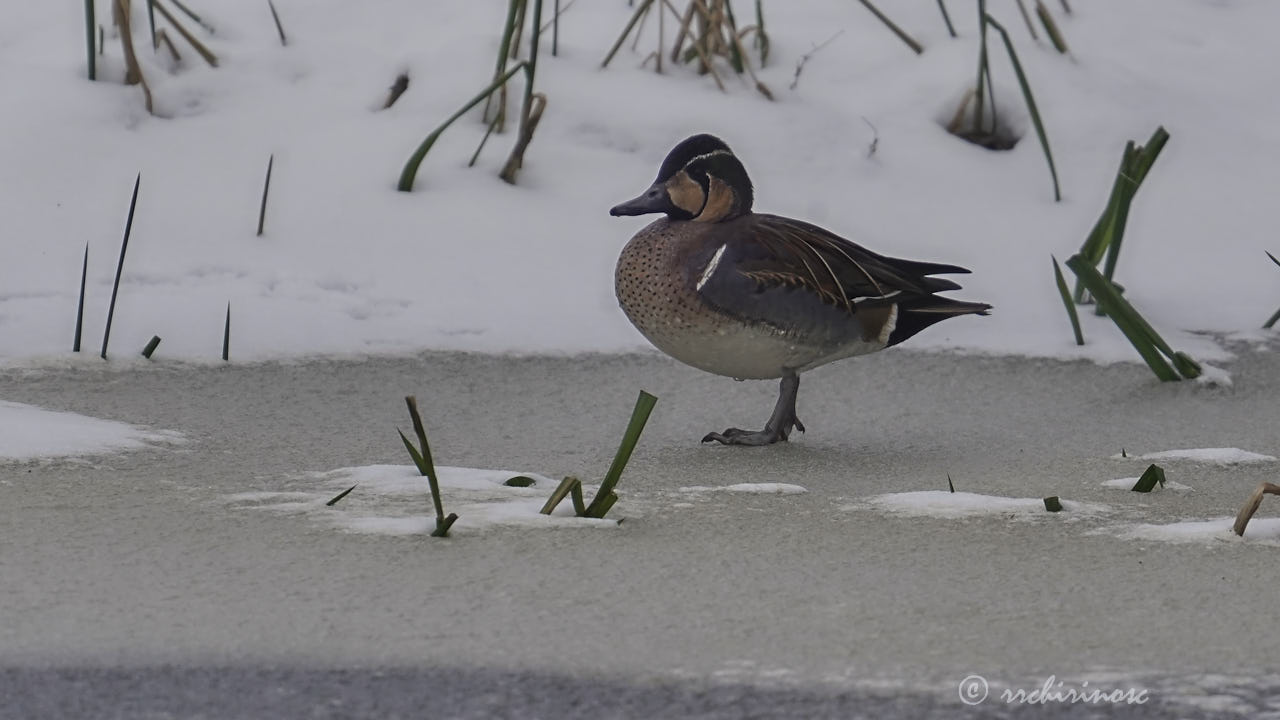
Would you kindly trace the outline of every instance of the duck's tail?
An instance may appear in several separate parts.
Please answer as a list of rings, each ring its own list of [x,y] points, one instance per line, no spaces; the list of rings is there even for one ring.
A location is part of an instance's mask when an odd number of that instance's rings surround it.
[[[936,323],[951,317],[969,314],[988,315],[993,306],[986,303],[959,301],[948,298],[929,295],[902,301],[898,305],[898,314],[894,330],[889,336],[887,345],[891,346],[906,340],[922,330]]]

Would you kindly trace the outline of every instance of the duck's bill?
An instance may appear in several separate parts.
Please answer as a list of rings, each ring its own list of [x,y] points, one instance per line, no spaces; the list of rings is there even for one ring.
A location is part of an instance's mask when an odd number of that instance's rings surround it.
[[[610,212],[611,216],[631,216],[655,213],[668,212],[672,206],[665,188],[659,185],[654,185],[639,196],[611,208]]]

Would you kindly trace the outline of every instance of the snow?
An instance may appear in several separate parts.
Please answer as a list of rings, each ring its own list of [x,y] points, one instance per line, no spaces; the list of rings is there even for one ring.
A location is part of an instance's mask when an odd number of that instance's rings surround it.
[[[1064,260],[1078,248],[1104,205],[1125,141],[1143,141],[1162,123],[1173,136],[1134,203],[1117,275],[1129,297],[1173,346],[1203,361],[1230,358],[1211,334],[1274,338],[1255,329],[1280,303],[1280,275],[1262,253],[1274,251],[1272,158],[1280,155],[1280,95],[1273,93],[1272,30],[1280,21],[1280,3],[1177,0],[1079,3],[1070,18],[1057,14],[1073,53],[1067,58],[1029,39],[1012,5],[991,8],[1010,30],[1045,120],[1064,193],[1057,204],[1034,132],[1009,153],[991,153],[946,135],[936,120],[973,79],[977,52],[973,13],[952,12],[961,38],[949,38],[933,3],[896,3],[884,9],[928,48],[916,57],[858,4],[840,0],[766,4],[772,60],[759,74],[778,99],[771,103],[729,73],[725,94],[684,66],[657,75],[640,63],[657,44],[652,21],[634,53],[628,43],[606,71],[598,65],[632,11],[623,2],[577,3],[562,16],[559,57],[544,42],[537,85],[549,101],[516,186],[497,180],[514,133],[494,136],[474,168],[465,167],[485,128],[473,112],[445,133],[422,165],[413,194],[394,191],[401,166],[425,135],[488,83],[505,4],[470,0],[387,0],[352,23],[350,2],[277,2],[290,44],[282,48],[265,4],[257,0],[191,3],[218,31],[204,38],[221,63],[208,69],[188,47],[178,67],[147,51],[145,13],[133,13],[140,55],[155,98],[157,117],[144,112],[140,88],[123,86],[120,43],[109,28],[96,84],[85,80],[82,9],[78,3],[15,2],[0,29],[0,81],[7,109],[0,117],[0,212],[6,226],[0,276],[0,364],[46,364],[69,354],[84,247],[90,245],[85,330],[92,351],[104,325],[130,188],[141,170],[141,189],[112,332],[112,357],[135,356],[154,334],[163,338],[156,359],[216,360],[227,303],[231,303],[233,361],[443,349],[488,352],[626,352],[649,347],[615,306],[611,271],[622,244],[649,219],[609,217],[606,209],[646,188],[668,148],[694,131],[715,131],[735,148],[755,180],[758,208],[814,222],[883,253],[960,264],[974,270],[954,296],[994,303],[992,317],[953,319],[910,340],[909,348],[1137,362],[1136,354],[1108,319],[1081,312],[1087,345],[1076,348],[1051,275],[1049,255]],[[1005,52],[993,37],[997,95],[1016,117],[1024,114]],[[275,157],[265,234],[254,236],[267,156]],[[376,110],[398,72],[409,72],[409,92],[390,110]],[[838,32],[843,32],[809,59],[795,89],[789,89],[799,57]]]
[[[1221,517],[1207,520],[1188,520],[1164,524],[1136,524],[1113,530],[1121,539],[1155,541],[1179,544],[1209,544],[1245,542],[1280,547],[1280,518],[1264,518],[1256,517],[1248,524],[1243,538],[1235,535],[1232,529],[1235,517]]]
[[[387,535],[428,535],[436,526],[428,481],[414,466],[372,465],[309,473],[295,483],[305,489],[237,493],[226,498],[231,505],[286,514],[299,514],[332,527],[352,533]],[[549,516],[538,512],[559,483],[536,473],[443,466],[435,467],[445,512],[459,515],[449,534],[465,534],[498,526],[517,526],[531,528],[589,527],[601,528],[616,527],[620,516],[618,504],[605,519],[576,518],[570,498],[566,497]],[[530,487],[506,486],[505,481],[519,474],[535,480]],[[333,506],[325,504],[352,485],[356,488]],[[589,503],[597,487],[584,485],[584,493]]]
[[[151,430],[121,422],[96,418],[70,412],[53,411],[30,405],[0,400],[0,463],[11,461],[28,461],[73,456],[97,455],[146,448],[155,443],[177,443],[183,441],[183,436],[176,432]]]
[[[1127,490],[1132,490],[1135,484],[1139,481],[1140,477],[1128,477],[1102,481],[1101,486],[1109,488]],[[1152,492],[1158,492],[1164,490],[1168,490],[1180,493],[1192,492],[1195,489],[1190,486],[1170,480],[1166,480],[1163,485],[1158,484],[1153,488]]]
[[[1149,453],[1141,455],[1113,455],[1112,459],[1131,459],[1145,461],[1170,461],[1183,460],[1200,463],[1226,466],[1233,465],[1263,463],[1277,461],[1275,457],[1232,447],[1224,448],[1202,448],[1176,449]]]
[[[914,491],[877,495],[843,508],[847,510],[862,509],[872,509],[890,514],[911,517],[930,517],[948,519],[960,519],[986,516],[1029,517],[1045,515],[1095,514],[1105,512],[1109,509],[1104,505],[1062,500],[1063,511],[1052,513],[1046,510],[1042,498],[1018,498],[963,492],[935,491]]]
[[[808,492],[806,488],[798,485],[785,483],[738,483],[725,486],[687,486],[679,488],[680,492],[693,493],[721,492],[751,494],[775,494],[779,495],[802,494]]]

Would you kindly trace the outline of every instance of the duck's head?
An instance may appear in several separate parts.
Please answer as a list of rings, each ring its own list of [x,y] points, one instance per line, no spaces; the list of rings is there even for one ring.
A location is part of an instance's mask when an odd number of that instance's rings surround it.
[[[611,209],[610,215],[623,216],[664,213],[673,220],[691,220],[697,222],[719,222],[729,220],[750,212],[753,200],[752,185],[744,167],[723,141],[709,134],[699,134],[686,139],[673,148],[664,161],[654,182],[644,193]]]

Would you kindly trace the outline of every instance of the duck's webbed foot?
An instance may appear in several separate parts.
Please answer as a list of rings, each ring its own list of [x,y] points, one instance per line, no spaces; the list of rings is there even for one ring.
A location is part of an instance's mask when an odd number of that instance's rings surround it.
[[[778,401],[765,429],[758,431],[749,431],[736,428],[730,428],[721,433],[711,432],[702,438],[703,443],[715,441],[727,445],[747,445],[754,446],[767,445],[787,440],[793,428],[805,433],[805,428],[796,415],[795,406],[799,381],[798,375],[789,374],[782,377]]]

